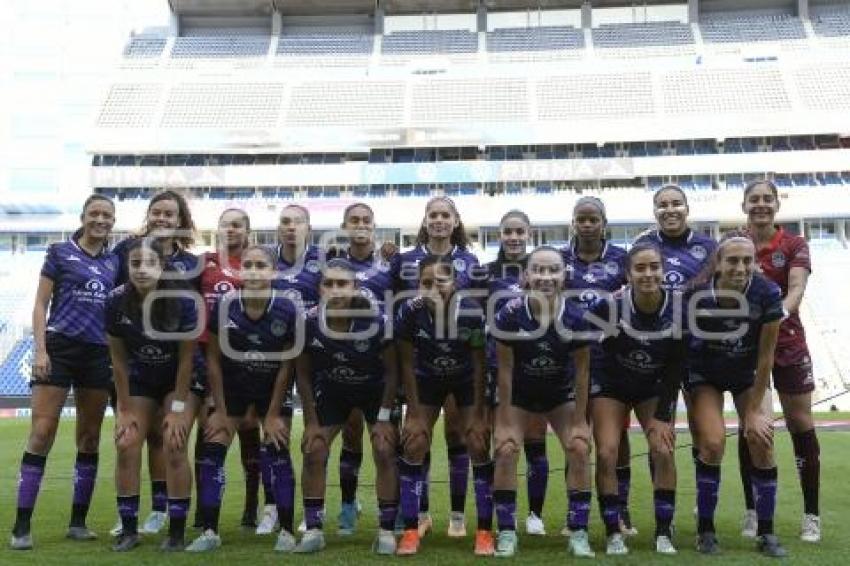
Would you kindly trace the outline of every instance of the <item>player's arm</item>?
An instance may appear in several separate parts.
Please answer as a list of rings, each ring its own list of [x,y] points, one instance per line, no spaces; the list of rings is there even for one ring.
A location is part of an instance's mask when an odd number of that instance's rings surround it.
[[[400,358],[401,374],[408,414],[415,415],[419,413],[419,407],[418,392],[414,369],[415,357],[414,347],[412,343],[406,340],[399,339],[397,343],[398,351],[398,355]]]
[[[49,360],[46,349],[46,336],[47,314],[54,288],[54,280],[42,275],[39,280],[32,315],[32,322],[34,345],[33,376],[36,379],[42,379],[46,378],[49,372]]]
[[[500,406],[508,403],[512,397],[512,383],[514,364],[514,354],[511,346],[501,342],[497,342],[497,359],[498,366],[497,371],[498,387],[499,397],[501,401]]]
[[[587,411],[589,399],[590,379],[589,375],[590,359],[590,346],[586,345],[573,351],[572,356],[575,369],[575,408],[573,416],[574,422],[579,423],[587,423]]]
[[[292,362],[291,360],[284,360],[281,364],[275,378],[268,413],[265,418],[263,425],[264,432],[268,438],[275,446],[279,450],[284,448],[288,448],[290,431],[288,425],[281,417],[279,413],[279,408],[283,406],[286,393],[290,379]]]
[[[206,349],[207,375],[209,384],[210,392],[214,402],[215,412],[222,411],[226,415],[226,409],[223,382],[223,375],[221,365],[221,352],[219,342],[219,337],[211,331]]]
[[[183,402],[187,400],[191,383],[191,379],[193,368],[193,357],[197,342],[194,340],[183,340],[179,342],[178,353],[178,368],[176,378],[174,393],[174,399]]]
[[[805,292],[809,276],[809,270],[804,267],[794,266],[789,270],[788,289],[787,294],[783,301],[783,308],[787,313],[792,314],[798,311]]]
[[[384,349],[382,353],[382,358],[384,366],[385,386],[381,405],[381,409],[392,410],[397,395],[398,387],[398,363],[396,349],[394,343],[389,343]]]
[[[684,340],[674,340],[671,348],[670,357],[664,369],[664,374],[662,378],[659,395],[654,416],[656,420],[668,423],[672,420],[675,413],[675,407],[685,370],[686,349]]]
[[[774,361],[775,350],[778,337],[780,323],[779,319],[763,324],[760,334],[756,373],[749,410],[752,412],[760,410],[764,396],[769,384]]]
[[[127,409],[129,401],[129,368],[127,351],[123,339],[119,337],[111,335],[107,335],[116,393],[117,408],[118,412],[122,412]]]
[[[303,352],[295,359],[296,375],[296,382],[299,395],[301,399],[305,425],[312,424],[318,424],[318,419],[314,395],[312,385],[312,365],[309,353]]]

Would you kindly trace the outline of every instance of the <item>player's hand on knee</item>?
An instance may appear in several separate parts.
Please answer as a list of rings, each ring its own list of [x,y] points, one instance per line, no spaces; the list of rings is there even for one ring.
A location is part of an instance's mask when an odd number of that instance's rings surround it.
[[[115,434],[115,440],[117,448],[126,448],[132,445],[137,440],[139,432],[138,422],[134,414],[128,411],[119,411],[116,421]]]

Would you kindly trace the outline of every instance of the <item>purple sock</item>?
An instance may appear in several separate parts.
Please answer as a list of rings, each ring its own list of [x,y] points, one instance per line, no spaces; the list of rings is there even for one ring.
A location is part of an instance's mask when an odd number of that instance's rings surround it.
[[[516,531],[516,490],[493,490],[493,498],[497,520],[498,529],[501,531]]]
[[[493,492],[492,487],[494,476],[494,463],[491,461],[486,463],[473,465],[473,479],[476,502],[477,514],[478,530],[492,530],[493,510]]]
[[[599,494],[598,499],[599,507],[602,519],[606,529],[606,535],[609,536],[619,531],[620,511],[619,496],[615,494]]]
[[[529,511],[541,518],[548,485],[549,464],[546,452],[546,447],[545,442],[536,441],[524,443],[524,449],[526,458],[527,480],[527,488],[529,504]]]
[[[591,491],[575,490],[568,490],[568,515],[567,520],[568,528],[572,531],[586,531],[588,527],[590,510],[592,495]]]
[[[303,500],[305,523],[308,530],[313,529],[317,529],[321,530],[323,527],[323,516],[324,498],[311,498],[305,497]]]
[[[470,460],[466,447],[462,446],[448,448],[448,452],[450,471],[449,481],[450,487],[451,511],[462,513],[464,512],[468,483]]]
[[[31,518],[42,480],[46,463],[46,456],[37,455],[24,451],[19,474],[17,501],[17,515],[13,533],[17,536],[22,536],[29,533]]]
[[[720,465],[707,464],[697,459],[696,465],[697,502],[698,516],[698,533],[715,532],[714,521],[715,510],[717,505],[721,473]]]
[[[78,452],[76,459],[74,470],[73,489],[73,498],[71,526],[85,527],[86,518],[94,490],[96,480],[98,465],[98,453],[86,453]]]
[[[358,483],[359,473],[363,456],[361,452],[354,452],[344,448],[340,452],[339,467],[339,473],[342,503],[354,504],[356,498],[356,494]]]
[[[199,464],[199,474],[198,481],[201,485],[201,498],[200,502],[205,530],[210,529],[217,532],[220,509],[226,480],[224,464],[227,447],[218,443],[206,443],[204,447],[204,455]]]
[[[151,480],[152,498],[152,510],[158,512],[166,512],[168,503],[167,486],[167,482],[164,480]]]
[[[191,498],[167,498],[167,506],[169,518],[169,537],[173,540],[182,541],[184,537],[186,521],[191,502]]]
[[[416,529],[418,524],[419,500],[419,496],[421,489],[422,464],[412,464],[400,457],[398,468],[399,466],[400,489],[401,511],[405,529]]]
[[[421,487],[420,485],[419,513],[428,513],[430,505],[429,493],[430,481],[430,474],[431,452],[427,452],[423,463],[420,479]]]
[[[268,445],[262,444],[260,447],[260,470],[264,493],[265,505],[275,505],[275,499],[271,468],[272,462],[272,457],[268,449]]]
[[[756,510],[758,521],[758,535],[773,534],[773,522],[776,504],[778,476],[778,472],[776,467],[763,469],[752,467],[751,474]]]
[[[274,445],[269,445],[266,450],[270,456],[271,462],[270,466],[274,496],[278,512],[278,517],[281,528],[290,533],[293,531],[295,495],[294,484],[294,470],[288,449],[278,450]]]
[[[381,529],[387,531],[394,531],[399,506],[398,501],[379,501],[378,503],[379,511],[379,524]]]
[[[139,495],[133,495],[131,496],[117,496],[117,502],[118,512],[122,525],[122,534],[127,535],[137,534],[138,530],[138,517],[139,503],[140,499]]]
[[[627,466],[616,467],[616,472],[618,487],[618,499],[622,509],[628,508],[631,482],[631,467],[627,465]]]
[[[673,490],[658,489],[654,491],[654,503],[656,526],[656,537],[661,536],[672,537],[671,526],[674,517],[676,492]]]

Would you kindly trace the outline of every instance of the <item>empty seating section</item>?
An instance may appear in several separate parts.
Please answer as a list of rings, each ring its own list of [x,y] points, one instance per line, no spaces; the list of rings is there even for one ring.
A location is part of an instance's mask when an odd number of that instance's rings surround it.
[[[700,29],[703,39],[706,43],[735,43],[803,40],[807,37],[801,20],[789,14],[756,14],[740,13],[742,14],[701,15]]]
[[[460,80],[425,80],[413,84],[411,111],[413,125],[443,124],[448,125],[482,122],[521,122],[529,119],[529,108],[528,81],[524,78],[484,78]]]
[[[837,5],[833,6],[826,6],[819,8],[813,8],[810,17],[815,34],[822,37],[837,37],[846,38],[850,37],[850,6],[844,5]]]
[[[807,108],[811,110],[833,112],[840,109],[850,111],[850,64],[825,64],[796,70],[793,76],[802,101]]]
[[[174,85],[167,98],[160,126],[167,128],[207,128],[211,127],[230,128],[273,127],[277,124],[283,101],[284,83],[182,83]]]
[[[135,128],[151,126],[156,111],[162,96],[163,85],[146,83],[118,83],[111,86],[97,116],[96,121],[97,126],[105,128]]]
[[[28,396],[31,392],[28,384],[33,344],[32,336],[16,341],[6,356],[0,357],[0,396]]]
[[[167,40],[163,37],[139,35],[132,38],[126,46],[124,50],[123,56],[128,59],[142,59],[159,57],[164,49]]]
[[[584,35],[582,30],[573,27],[559,26],[541,26],[537,27],[509,28],[498,28],[486,34],[486,50],[491,53],[529,51],[576,50],[584,48]]]
[[[342,126],[346,127],[361,126],[399,126],[403,120],[405,85],[403,81],[315,81],[293,86],[285,124],[292,126]]]
[[[391,55],[426,55],[475,53],[478,49],[478,43],[477,34],[468,30],[421,30],[417,31],[398,31],[383,36],[382,53]]]
[[[271,39],[271,35],[191,35],[176,38],[171,55],[172,59],[233,59],[266,57]]]
[[[775,68],[763,69],[730,69],[713,68],[693,71],[674,71],[663,74],[661,88],[665,112],[669,114],[702,114],[771,113],[791,110],[791,104],[779,70]]]
[[[326,28],[294,28],[284,30],[279,39],[276,54],[275,65],[281,67],[338,67],[363,66],[367,64],[373,49],[373,36],[369,30],[364,28],[344,28],[340,29]]]
[[[591,119],[597,117],[648,117],[654,113],[651,73],[647,72],[617,73],[582,74],[541,78],[537,85],[538,119],[546,120]]]
[[[632,48],[656,46],[671,46],[690,45],[694,44],[694,37],[690,26],[684,23],[672,21],[659,22],[633,23],[604,24],[592,30],[593,45],[595,49],[620,48]]]

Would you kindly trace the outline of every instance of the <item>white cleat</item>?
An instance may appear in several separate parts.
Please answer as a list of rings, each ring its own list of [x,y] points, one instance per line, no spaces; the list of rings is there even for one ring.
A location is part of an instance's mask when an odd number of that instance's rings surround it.
[[[139,530],[140,533],[145,534],[158,534],[164,527],[167,521],[167,513],[163,512],[153,511],[148,516]]]
[[[447,534],[448,538],[461,538],[466,537],[467,534],[465,522],[465,517],[463,513],[455,512],[451,512]]]
[[[12,550],[31,550],[33,547],[33,539],[30,533],[24,535],[18,536],[12,535],[10,542],[9,548]]]
[[[255,533],[258,535],[268,535],[273,533],[278,527],[278,518],[277,507],[274,505],[265,505],[263,509],[263,514],[261,520],[256,529]]]
[[[293,535],[284,529],[281,529],[274,547],[274,552],[289,553],[294,552],[297,545],[297,541]]]
[[[586,530],[579,530],[571,533],[568,547],[570,552],[577,558],[591,558],[595,557],[595,553],[590,546],[588,534]]]
[[[607,541],[606,552],[607,555],[615,556],[620,555],[627,555],[629,552],[628,548],[625,543],[625,536],[621,533],[614,533],[608,537]]]
[[[221,539],[219,535],[213,531],[208,529],[192,542],[185,550],[186,552],[197,553],[209,552],[218,549],[221,545]]]
[[[744,516],[742,523],[741,537],[755,539],[758,532],[758,521],[756,512],[753,510],[746,510]]]
[[[373,545],[373,551],[379,555],[387,555],[392,556],[396,554],[397,544],[395,536],[393,531],[387,530],[379,529]]]
[[[296,546],[294,550],[295,553],[302,553],[306,554],[319,552],[323,550],[326,544],[323,532],[321,529],[309,529],[303,536],[300,542]]]
[[[670,538],[664,535],[656,537],[656,553],[664,555],[674,555],[678,553],[672,542]]]
[[[537,516],[534,512],[530,512],[526,519],[526,534],[532,536],[546,536],[545,525],[541,518]]]
[[[110,536],[115,537],[117,537],[121,535],[123,531],[123,525],[121,519],[119,518],[117,522],[114,526],[109,532]]]
[[[801,540],[810,543],[818,543],[821,539],[821,530],[820,517],[813,514],[804,514],[802,519],[801,530]]]

